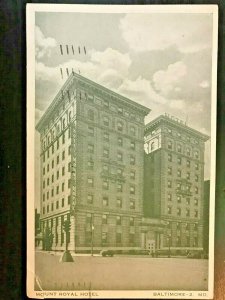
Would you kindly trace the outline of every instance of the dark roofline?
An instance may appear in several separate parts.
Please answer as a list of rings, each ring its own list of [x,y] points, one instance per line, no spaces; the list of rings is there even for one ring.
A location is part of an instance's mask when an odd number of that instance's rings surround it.
[[[36,130],[40,131],[52,109],[56,106],[57,106],[62,96],[62,92],[65,92],[68,86],[72,84],[74,79],[80,80],[79,81],[90,85],[101,90],[102,91],[115,97],[119,100],[125,103],[130,106],[133,106],[140,111],[146,116],[146,115],[152,110],[134,101],[115,92],[91,80],[81,75],[74,72],[70,75],[57,94],[41,118],[36,126]]]
[[[197,130],[190,127],[185,124],[178,122],[177,121],[170,118],[170,117],[163,115],[161,115],[159,116],[145,125],[145,129],[144,132],[146,133],[150,130],[157,124],[161,122],[169,123],[169,124],[178,128],[181,128],[190,134],[197,136],[197,137],[203,139],[201,140],[206,141],[211,137],[198,131]]]

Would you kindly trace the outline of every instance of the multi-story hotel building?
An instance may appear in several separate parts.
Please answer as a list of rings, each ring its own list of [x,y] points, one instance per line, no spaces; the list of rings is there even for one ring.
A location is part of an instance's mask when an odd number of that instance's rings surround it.
[[[203,215],[204,181],[204,152],[205,142],[209,139],[207,136],[191,128],[182,122],[175,118],[166,114],[160,116],[146,125],[145,130],[145,168],[144,179],[145,177],[143,211],[146,218],[157,218],[167,222],[167,227],[162,236],[163,240],[161,243],[162,247],[170,247],[175,250],[182,249],[197,249],[201,250],[203,246]]]
[[[40,158],[41,162],[41,204],[40,221],[43,238],[47,231],[52,239],[51,248],[57,250],[65,250],[65,233],[63,229],[63,222],[69,218],[71,224],[69,243],[69,249],[80,250],[90,249],[91,245],[96,249],[107,247],[133,248],[140,247],[140,224],[143,213],[144,135],[144,117],[149,113],[149,109],[102,86],[77,74],[72,74],[61,89],[40,120],[36,128],[40,134],[41,148]]]

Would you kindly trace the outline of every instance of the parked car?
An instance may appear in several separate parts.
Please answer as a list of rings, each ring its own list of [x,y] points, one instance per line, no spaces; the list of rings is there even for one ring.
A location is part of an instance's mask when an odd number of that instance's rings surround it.
[[[106,250],[102,250],[100,253],[103,257],[108,257],[106,256],[113,257],[114,255],[114,254],[113,250],[108,250],[110,249]]]
[[[155,252],[154,257],[159,257],[159,256],[163,257],[167,257],[171,256],[171,252],[169,250],[165,249],[157,249]]]
[[[202,258],[202,253],[198,251],[191,251],[187,254],[187,258],[191,258],[198,259]]]

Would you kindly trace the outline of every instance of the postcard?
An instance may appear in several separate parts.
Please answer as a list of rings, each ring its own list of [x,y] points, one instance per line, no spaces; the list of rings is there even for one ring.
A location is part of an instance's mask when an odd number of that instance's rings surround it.
[[[215,192],[217,48],[218,22],[218,9],[216,5],[99,5],[27,4],[27,227],[27,295],[33,298],[88,298],[213,299],[214,265],[214,214]]]

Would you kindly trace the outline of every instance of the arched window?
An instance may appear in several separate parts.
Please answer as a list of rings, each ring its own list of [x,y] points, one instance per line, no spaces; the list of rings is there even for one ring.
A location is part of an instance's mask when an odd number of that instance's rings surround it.
[[[155,146],[155,142],[153,142],[155,141],[151,142],[151,148],[150,146],[152,152],[153,149],[154,151]]]

